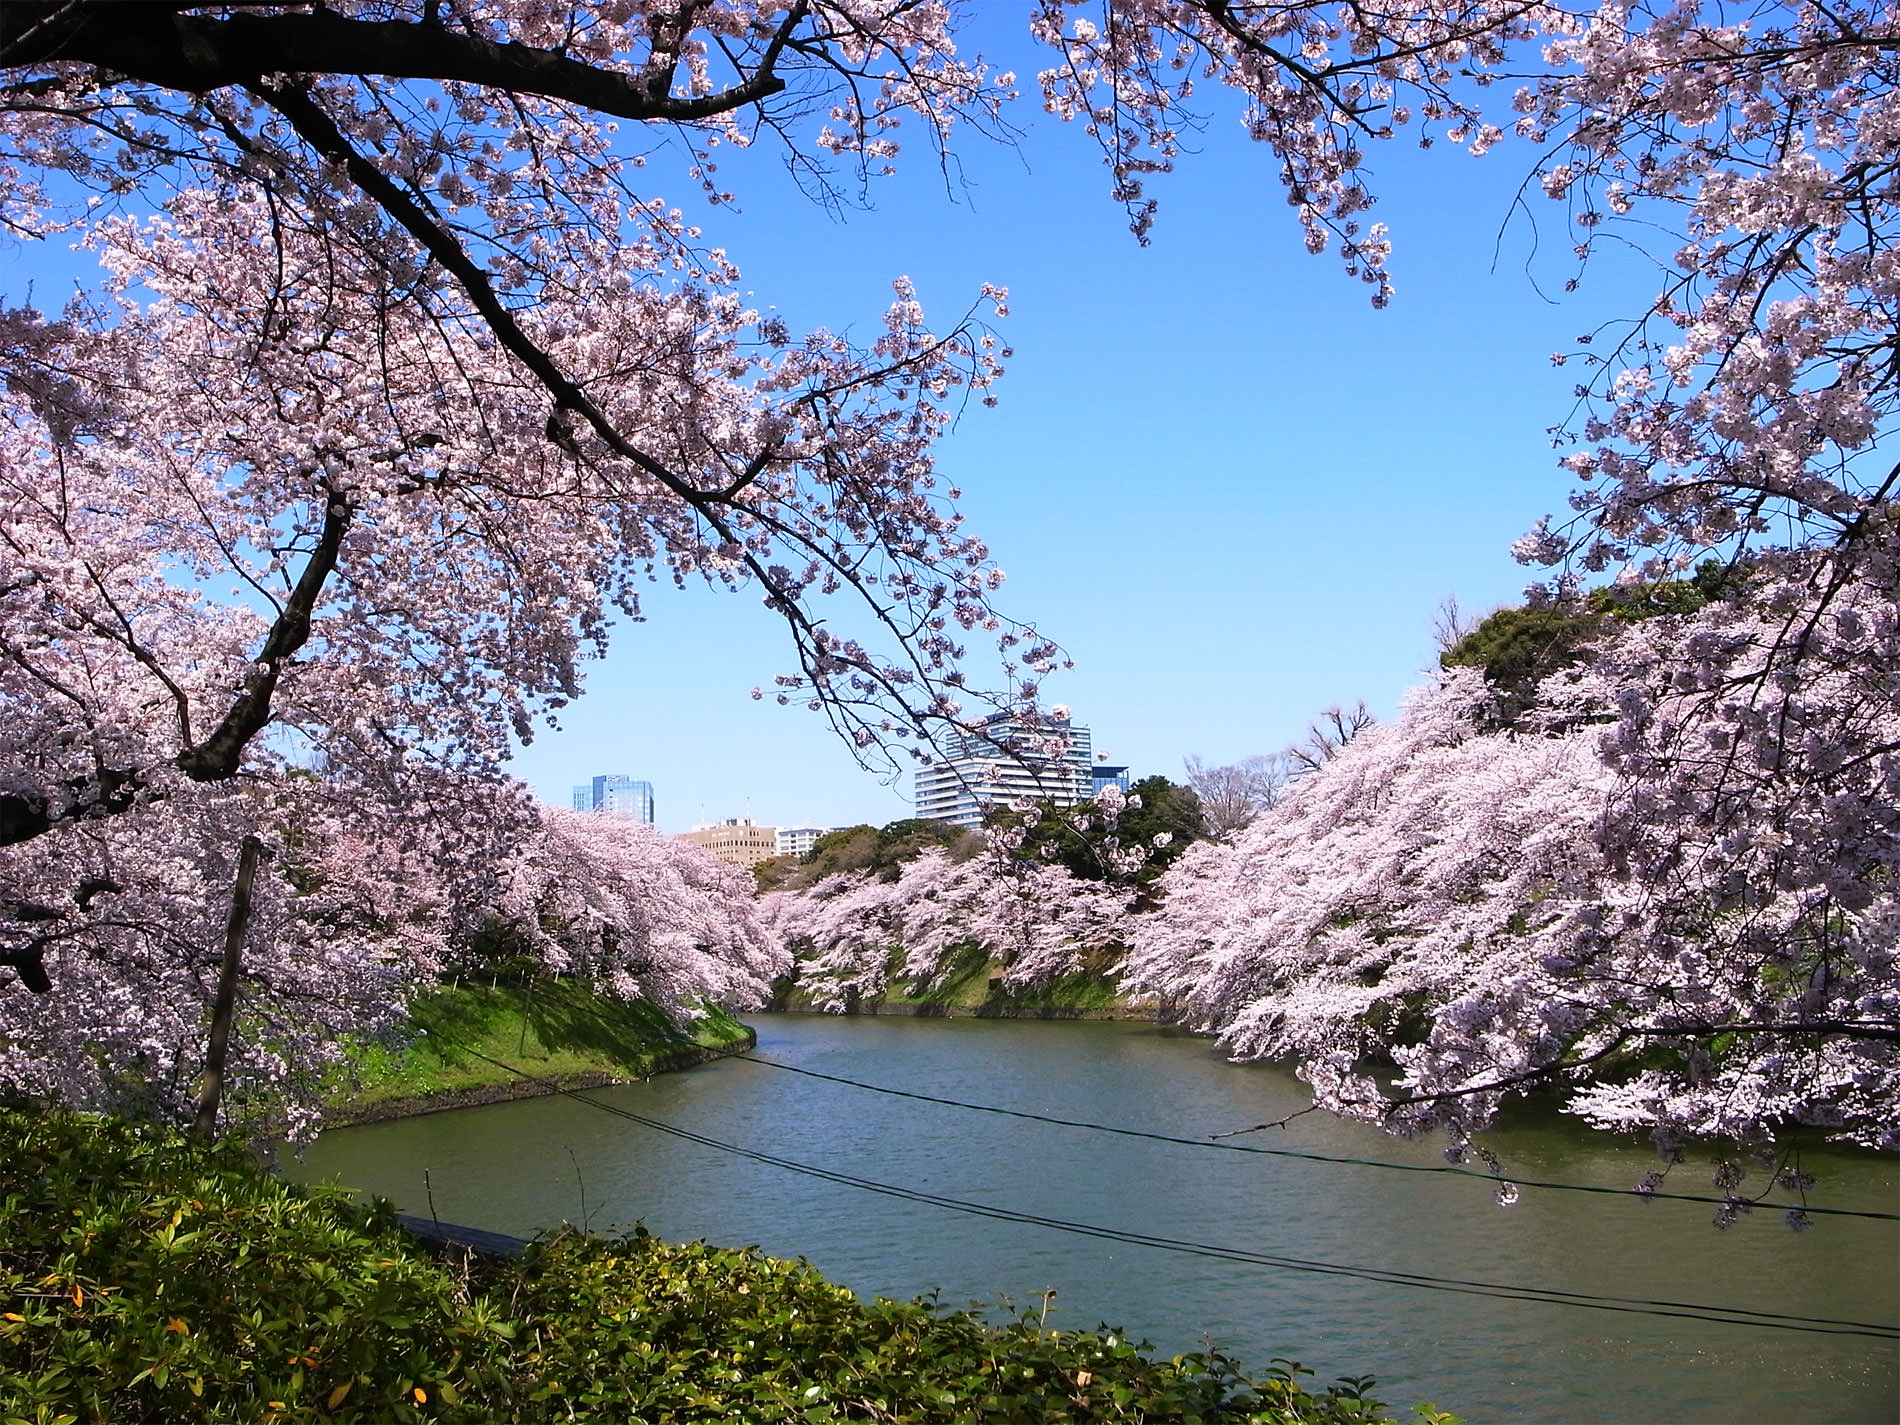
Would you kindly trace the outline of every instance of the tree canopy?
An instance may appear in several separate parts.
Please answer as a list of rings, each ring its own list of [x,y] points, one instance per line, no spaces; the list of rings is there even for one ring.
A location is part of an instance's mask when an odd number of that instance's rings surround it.
[[[1137,781],[1124,798],[1119,792],[1065,808],[1047,800],[1025,810],[999,806],[987,815],[985,824],[993,833],[1018,830],[1022,836],[1011,848],[1018,857],[1055,863],[1077,878],[1131,885],[1149,885],[1192,844],[1209,834],[1197,792],[1156,774]]]
[[[1538,686],[1547,678],[1584,660],[1592,646],[1614,636],[1618,625],[1666,615],[1695,613],[1728,592],[1742,593],[1747,575],[1717,560],[1703,560],[1691,578],[1638,581],[1497,610],[1489,614],[1444,650],[1439,659],[1441,668],[1472,667],[1482,670],[1488,683],[1501,694],[1498,715],[1508,721],[1520,715],[1534,702]]]
[[[831,876],[858,871],[868,872],[888,881],[896,880],[904,865],[932,847],[945,851],[953,861],[962,862],[977,854],[983,847],[981,835],[947,822],[910,818],[897,820],[879,829],[866,824],[831,830],[818,837],[811,851],[802,857],[777,857],[757,868],[760,890],[801,890]]]

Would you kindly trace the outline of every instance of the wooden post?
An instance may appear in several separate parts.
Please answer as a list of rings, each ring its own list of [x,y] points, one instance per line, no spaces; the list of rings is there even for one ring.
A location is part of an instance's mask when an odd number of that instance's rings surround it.
[[[263,843],[254,835],[243,839],[227,927],[205,1061],[191,1135],[203,1143],[215,1142],[217,1118],[223,1091],[225,1067],[234,1012],[237,981],[251,914],[255,873],[263,852]]]

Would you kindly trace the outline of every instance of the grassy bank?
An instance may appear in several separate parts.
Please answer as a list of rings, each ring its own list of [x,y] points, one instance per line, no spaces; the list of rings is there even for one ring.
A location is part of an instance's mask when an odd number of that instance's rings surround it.
[[[401,1050],[368,1044],[355,1053],[353,1074],[338,1082],[331,1101],[334,1121],[356,1121],[543,1092],[547,1088],[501,1069],[490,1059],[512,1064],[540,1079],[571,1087],[637,1078],[751,1047],[753,1032],[724,1011],[715,1009],[684,1032],[652,1005],[597,993],[580,981],[553,980],[534,984],[458,985],[435,990],[412,1004],[410,1018],[419,1034]]]
[[[112,1120],[0,1110],[0,1402],[0,1421],[66,1425],[95,1422],[550,1421],[593,1419],[644,1425],[984,1422],[1112,1422],[1358,1425],[1387,1418],[1356,1384],[1311,1394],[1283,1370],[1252,1381],[1214,1352],[1157,1362],[1114,1331],[1048,1333],[1031,1316],[999,1329],[924,1302],[862,1301],[803,1264],[698,1244],[671,1247],[642,1234],[612,1241],[556,1235],[516,1259],[439,1263],[392,1226],[387,1210],[352,1208],[342,1190],[293,1186],[270,1177],[232,1148],[209,1149]]]

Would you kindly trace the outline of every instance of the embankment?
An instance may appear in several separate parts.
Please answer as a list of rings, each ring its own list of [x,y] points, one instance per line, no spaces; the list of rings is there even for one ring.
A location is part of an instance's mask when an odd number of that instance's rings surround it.
[[[713,1009],[686,1030],[678,1027],[653,1005],[598,993],[582,982],[558,980],[538,983],[445,986],[418,1000],[410,1009],[416,1036],[399,1050],[368,1044],[354,1056],[353,1072],[339,1082],[329,1101],[327,1121],[334,1125],[355,1124],[625,1082],[747,1051],[757,1040],[753,1032],[724,1011]]]

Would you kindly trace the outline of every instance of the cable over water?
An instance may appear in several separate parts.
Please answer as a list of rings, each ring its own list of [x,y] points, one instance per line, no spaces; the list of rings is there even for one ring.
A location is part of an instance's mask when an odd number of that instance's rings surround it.
[[[1318,1163],[1472,1178],[1496,1184],[1500,1175],[1449,1164],[1412,1164],[1180,1136],[981,1104],[860,1081],[744,1054],[729,1058],[885,1095],[1046,1124],[1202,1149],[1246,1153]],[[1665,1200],[1728,1206],[1732,1199],[1706,1195],[1538,1180],[1510,1177],[1510,1184],[1515,1187],[1616,1196],[1644,1200]],[[1768,1206],[1796,1209],[1810,1216],[1822,1215],[1900,1222],[1900,1213],[1782,1203]]]
[[[1174,1252],[1298,1272],[1346,1277],[1392,1285],[1601,1311],[1692,1319],[1704,1322],[1831,1335],[1846,1335],[1900,1341],[1900,1325],[1821,1317],[1691,1302],[1601,1294],[1413,1273],[1281,1255],[1126,1230],[1012,1210],[931,1193],[905,1185],[874,1180],[724,1141],[601,1101],[440,1035],[458,1050],[524,1080],[542,1084],[555,1093],[615,1117],[694,1144],[834,1184],[969,1215]]]

